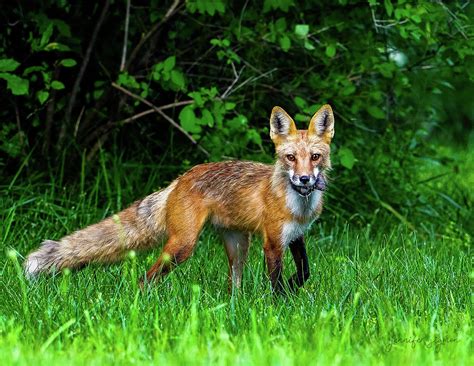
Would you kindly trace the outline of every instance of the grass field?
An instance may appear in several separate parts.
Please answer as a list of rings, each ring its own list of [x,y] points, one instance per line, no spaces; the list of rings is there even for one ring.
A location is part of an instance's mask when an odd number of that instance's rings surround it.
[[[227,264],[221,241],[211,229],[204,232],[194,256],[154,288],[142,293],[136,281],[154,261],[158,251],[130,257],[122,263],[110,266],[91,266],[81,271],[40,278],[30,284],[22,275],[22,257],[46,238],[57,239],[66,233],[105,217],[139,197],[132,187],[137,187],[136,174],[113,173],[116,167],[109,167],[111,174],[105,174],[105,169],[94,177],[81,176],[77,184],[64,185],[61,174],[52,176],[47,184],[42,176],[20,181],[19,174],[0,187],[0,235],[3,251],[0,260],[0,363],[45,365],[68,364],[226,364],[255,365],[422,364],[474,365],[473,341],[472,254],[469,236],[447,230],[418,233],[401,224],[377,222],[366,226],[351,226],[341,220],[330,221],[326,219],[312,227],[306,239],[311,269],[311,280],[294,296],[276,297],[271,294],[265,272],[260,240],[254,238],[241,292],[230,296],[227,292]],[[158,179],[151,173],[141,185],[141,192],[152,192]],[[294,268],[288,255],[285,271],[286,278],[293,273]],[[136,168],[123,166],[134,173]]]

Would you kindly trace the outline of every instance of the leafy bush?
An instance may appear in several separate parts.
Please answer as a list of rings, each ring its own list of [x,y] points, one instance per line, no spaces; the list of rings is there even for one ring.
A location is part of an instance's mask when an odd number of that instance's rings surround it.
[[[0,112],[0,149],[5,153],[1,161],[6,172],[13,171],[33,148],[30,164],[40,167],[62,155],[67,154],[69,170],[73,173],[84,155],[93,160],[101,146],[134,152],[138,150],[155,157],[164,154],[179,167],[206,160],[242,158],[270,161],[273,149],[268,136],[268,115],[273,105],[280,105],[293,115],[300,128],[304,128],[310,117],[322,103],[332,103],[336,114],[336,137],[334,141],[334,178],[337,182],[332,191],[335,213],[368,218],[378,207],[402,220],[416,212],[426,215],[428,211],[419,207],[433,204],[431,193],[421,193],[417,173],[426,156],[436,160],[436,149],[428,145],[428,137],[445,116],[441,100],[452,91],[454,77],[471,86],[474,79],[472,28],[472,7],[463,2],[451,2],[371,0],[366,3],[346,0],[330,1],[266,0],[262,2],[152,0],[135,2],[105,0],[92,7],[87,2],[49,1],[38,3],[14,3],[3,5],[0,11],[4,26],[0,31],[0,83],[3,108]]]

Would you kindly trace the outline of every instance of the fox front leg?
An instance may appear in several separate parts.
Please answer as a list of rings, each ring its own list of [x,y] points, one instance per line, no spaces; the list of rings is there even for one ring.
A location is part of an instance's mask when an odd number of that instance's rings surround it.
[[[307,255],[303,236],[296,239],[289,244],[289,247],[295,263],[297,272],[289,278],[288,284],[291,290],[295,291],[305,283],[309,279],[310,273],[308,259]]]
[[[279,240],[277,239],[267,237],[265,238],[264,247],[265,259],[270,280],[271,281],[272,289],[275,293],[282,293],[284,288],[283,283],[282,277],[283,267],[283,249],[281,244]]]

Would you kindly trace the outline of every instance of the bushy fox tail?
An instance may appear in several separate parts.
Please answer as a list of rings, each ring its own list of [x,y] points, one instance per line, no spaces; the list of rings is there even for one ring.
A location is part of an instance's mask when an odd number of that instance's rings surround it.
[[[121,259],[127,251],[147,249],[151,247],[166,234],[166,204],[169,194],[173,190],[176,183],[174,181],[169,187],[154,193],[135,203],[119,213],[100,222],[73,233],[57,241],[48,240],[44,241],[39,249],[29,254],[24,264],[26,275],[32,277],[42,272],[48,272],[52,270],[60,270],[66,268],[79,268],[90,262],[111,262]]]

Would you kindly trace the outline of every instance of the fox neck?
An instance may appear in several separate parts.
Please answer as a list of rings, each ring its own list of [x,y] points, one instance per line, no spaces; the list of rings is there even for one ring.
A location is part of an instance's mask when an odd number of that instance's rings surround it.
[[[272,180],[272,188],[275,193],[284,195],[285,197],[286,206],[293,216],[298,219],[311,219],[314,215],[320,203],[322,196],[322,192],[318,190],[314,190],[308,196],[303,196],[293,189],[291,185],[288,172],[278,160],[275,164]]]

